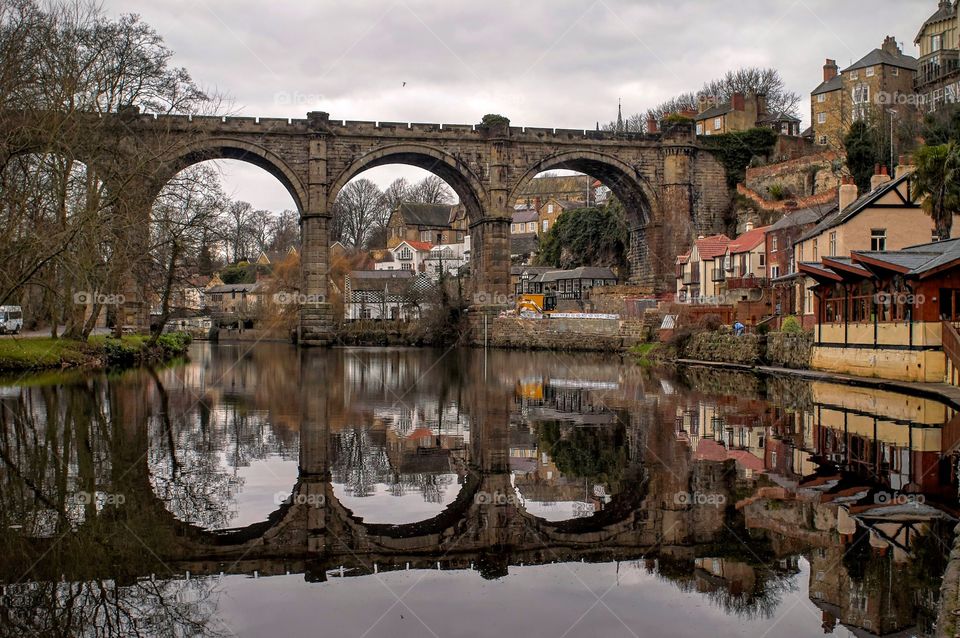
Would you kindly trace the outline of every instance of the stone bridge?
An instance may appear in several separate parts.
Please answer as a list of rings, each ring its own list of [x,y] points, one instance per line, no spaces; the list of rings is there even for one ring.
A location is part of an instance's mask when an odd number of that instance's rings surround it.
[[[581,171],[601,181],[623,202],[628,216],[630,280],[658,290],[673,290],[675,255],[687,249],[694,236],[721,230],[731,197],[722,164],[699,144],[690,124],[672,124],[655,134],[629,134],[546,128],[512,127],[505,123],[488,126],[332,120],[325,112],[308,112],[306,119],[231,117],[154,116],[130,110],[95,119],[119,139],[100,152],[117,156],[106,158],[114,178],[127,191],[136,182],[144,196],[130,206],[146,216],[157,193],[178,171],[204,160],[232,159],[245,161],[265,169],[285,186],[301,213],[301,293],[308,302],[301,306],[301,343],[326,344],[331,330],[330,307],[326,300],[331,207],[343,185],[369,168],[396,163],[424,168],[445,180],[458,195],[466,210],[472,234],[474,289],[493,299],[509,293],[510,223],[514,202],[537,173],[554,169]]]

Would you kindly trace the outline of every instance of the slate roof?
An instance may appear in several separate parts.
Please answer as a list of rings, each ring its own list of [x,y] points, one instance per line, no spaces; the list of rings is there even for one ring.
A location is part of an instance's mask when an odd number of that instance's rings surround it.
[[[448,228],[450,225],[451,206],[447,205],[428,204],[407,202],[404,202],[399,205],[398,209],[406,225],[437,227]]]
[[[838,75],[830,80],[823,82],[814,89],[811,93],[811,95],[815,95],[840,90],[842,89],[842,77]]]
[[[908,171],[902,175],[861,196],[843,210],[838,210],[826,216],[812,229],[799,238],[796,243],[801,242],[818,235],[830,229],[843,224],[882,197],[912,177],[912,171]]]
[[[785,111],[782,111],[777,113],[771,113],[763,115],[758,121],[760,123],[791,122],[800,123],[800,119]]]
[[[918,63],[917,59],[911,56],[900,53],[894,53],[877,48],[847,68],[843,69],[843,73],[853,70],[884,64],[890,66],[902,68],[914,71],[918,71]]]
[[[731,254],[735,254],[745,252],[752,250],[765,241],[765,236],[771,226],[765,226],[752,229],[742,234],[728,244],[728,249]]]
[[[773,232],[808,224],[814,224],[818,222],[826,216],[836,212],[838,205],[835,201],[830,207],[824,207],[797,209],[786,214],[779,220],[769,227],[768,232]]]
[[[542,274],[538,280],[544,282],[573,279],[616,279],[616,276],[610,268],[600,267],[577,267],[579,268],[568,270],[553,270]]]
[[[539,247],[539,241],[536,233],[526,233],[522,234],[510,234],[510,250],[512,255],[519,255],[530,254],[536,251]]]
[[[714,106],[698,114],[694,119],[697,121],[704,120],[725,115],[733,110],[730,102],[726,102]]]
[[[960,260],[960,238],[934,242],[909,247],[899,251],[876,252],[872,251],[855,251],[853,255],[858,256],[862,255],[877,260],[889,263],[901,270],[906,270],[905,275],[921,276],[930,271]]]
[[[511,223],[525,223],[538,221],[538,214],[537,210],[532,208],[527,210],[515,211],[512,216]]]
[[[412,270],[365,270],[363,271],[351,271],[349,277],[349,286],[352,291],[383,291],[385,287],[391,293],[397,293],[403,291],[415,274]]]
[[[227,284],[214,286],[206,290],[206,294],[244,292],[249,293],[256,292],[260,286],[260,282],[254,283]]]

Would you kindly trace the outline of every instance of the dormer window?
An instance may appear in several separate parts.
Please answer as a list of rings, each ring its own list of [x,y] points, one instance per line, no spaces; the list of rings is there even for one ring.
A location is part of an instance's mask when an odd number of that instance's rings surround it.
[[[399,260],[412,260],[412,252],[409,247],[405,247],[399,251]]]

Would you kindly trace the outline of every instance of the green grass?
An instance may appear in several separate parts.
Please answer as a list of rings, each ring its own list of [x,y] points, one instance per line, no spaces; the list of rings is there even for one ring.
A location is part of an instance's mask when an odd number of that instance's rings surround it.
[[[145,352],[149,339],[148,335],[125,335],[120,339],[101,335],[93,336],[86,342],[75,340],[40,337],[0,339],[0,370],[27,370],[71,367],[89,365],[109,366],[134,364],[141,356],[162,353],[163,359],[183,354],[190,342],[189,336],[178,333],[162,334],[158,341],[158,350],[154,353]]]
[[[630,353],[637,357],[639,364],[643,366],[652,366],[655,362],[654,354],[658,349],[660,344],[656,342],[637,344],[628,349]]]

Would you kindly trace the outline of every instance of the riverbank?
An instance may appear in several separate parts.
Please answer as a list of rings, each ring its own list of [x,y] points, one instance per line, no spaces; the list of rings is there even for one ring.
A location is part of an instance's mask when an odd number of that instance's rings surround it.
[[[84,368],[105,368],[163,362],[185,354],[191,341],[189,335],[182,333],[168,333],[160,336],[156,344],[150,347],[148,335],[125,335],[120,339],[104,336],[93,336],[85,341],[46,337],[13,338],[0,340],[0,372],[16,372],[38,370]]]

